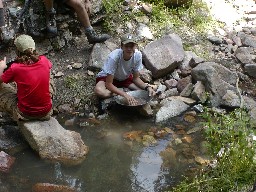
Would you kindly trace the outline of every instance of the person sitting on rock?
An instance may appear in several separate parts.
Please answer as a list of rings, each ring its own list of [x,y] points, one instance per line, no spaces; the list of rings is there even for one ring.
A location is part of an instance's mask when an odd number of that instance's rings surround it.
[[[85,0],[85,4],[80,0],[63,0],[59,2],[61,2],[66,4],[75,10],[76,13],[78,18],[85,30],[85,33],[90,44],[99,43],[101,43],[105,41],[110,38],[110,36],[106,34],[99,35],[96,33],[91,25],[89,18],[89,14],[91,13],[91,4],[90,0]],[[53,0],[44,0],[45,7],[47,12],[46,19],[47,30],[50,34],[55,35],[57,35],[57,30],[55,16],[56,12],[53,6]]]
[[[53,89],[54,87],[50,79],[50,71],[52,67],[52,63],[44,56],[37,53],[35,49],[35,43],[31,36],[25,35],[19,35],[14,41],[16,48],[17,57],[16,57],[15,61],[11,62],[12,65],[6,64],[6,57],[0,61],[0,110],[9,113],[15,121],[24,120],[48,120],[52,113],[52,101],[51,97],[53,93]],[[14,87],[6,83],[10,83],[15,82],[17,86]]]
[[[144,90],[148,90],[150,95],[154,94],[152,87],[146,84],[140,79],[140,75],[139,71],[143,68],[142,61],[142,53],[137,49],[137,44],[136,37],[131,34],[126,34],[121,37],[121,47],[111,52],[108,57],[101,71],[97,75],[96,81],[96,85],[94,91],[97,96],[101,98],[109,98],[115,94],[123,96],[127,101],[129,105],[136,105],[138,101],[137,101],[131,96],[122,90],[118,89],[123,87],[128,88],[132,90],[138,90],[142,89]]]
[[[1,45],[0,43],[0,48],[2,48],[12,40],[13,40],[14,36],[14,32],[13,30],[9,30],[9,32],[6,28],[5,23],[4,13],[3,2],[4,1],[0,0],[0,39]]]

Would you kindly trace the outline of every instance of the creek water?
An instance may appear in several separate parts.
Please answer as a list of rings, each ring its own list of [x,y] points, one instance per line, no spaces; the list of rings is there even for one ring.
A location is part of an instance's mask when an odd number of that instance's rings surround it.
[[[182,124],[186,131],[200,125],[197,123],[185,123],[182,116],[171,119],[165,125],[156,125],[153,118],[147,118],[143,117],[134,110],[128,108],[118,107],[111,110],[110,118],[100,121],[100,123],[90,123],[86,117],[76,117],[72,126],[64,126],[67,117],[58,117],[59,122],[67,129],[76,131],[80,133],[86,145],[89,146],[89,152],[84,162],[80,165],[73,167],[66,167],[58,163],[51,163],[41,160],[35,152],[28,148],[20,153],[14,155],[16,159],[15,163],[11,170],[2,180],[9,189],[9,191],[22,192],[26,192],[31,191],[32,186],[37,183],[49,183],[63,185],[67,185],[73,187],[79,192],[156,192],[165,191],[176,185],[189,171],[198,166],[193,160],[192,154],[201,154],[199,149],[202,138],[200,131],[190,135],[193,139],[192,143],[177,145],[174,155],[167,154],[165,159],[162,154],[174,139],[174,135],[181,137],[185,137],[174,132],[165,135],[156,139],[157,143],[150,145],[143,145],[142,142],[126,140],[123,138],[123,134],[130,131],[147,131],[151,128],[160,130],[165,127],[175,130],[175,125]],[[188,155],[179,156],[177,151],[184,152],[184,147],[190,148],[189,152],[183,153]],[[176,160],[170,160],[173,156]]]

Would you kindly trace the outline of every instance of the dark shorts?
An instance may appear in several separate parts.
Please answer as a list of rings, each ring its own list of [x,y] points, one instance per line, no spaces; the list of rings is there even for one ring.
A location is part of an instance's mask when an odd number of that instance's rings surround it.
[[[113,81],[113,85],[114,85],[119,88],[124,87],[128,88],[131,83],[132,85],[133,81],[133,75],[131,74],[128,78],[122,81],[119,81],[114,79]],[[106,76],[102,77],[97,77],[96,80],[96,85],[99,81],[103,81],[106,82]]]

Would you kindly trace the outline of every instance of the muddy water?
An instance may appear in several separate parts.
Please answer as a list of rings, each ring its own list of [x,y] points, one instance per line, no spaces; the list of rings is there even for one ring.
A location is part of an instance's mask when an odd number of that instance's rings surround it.
[[[79,117],[75,118],[74,124],[70,126],[65,126],[66,117],[57,117],[61,124],[68,129],[79,132],[87,146],[89,146],[90,150],[86,160],[81,165],[74,167],[65,167],[57,163],[53,164],[41,160],[30,148],[19,154],[15,154],[16,162],[11,172],[3,177],[2,181],[10,191],[21,192],[26,192],[31,191],[32,186],[36,183],[40,182],[67,185],[75,188],[79,192],[156,192],[165,191],[179,182],[184,174],[188,175],[193,168],[198,168],[197,164],[193,160],[196,155],[200,155],[199,146],[202,139],[199,132],[190,135],[192,139],[192,143],[183,143],[171,148],[176,153],[168,153],[163,157],[163,153],[175,139],[184,137],[185,132],[197,126],[197,123],[185,123],[182,116],[173,119],[164,125],[154,125],[154,118],[146,118],[139,115],[135,110],[122,107],[111,109],[111,118],[100,122],[90,120],[84,117]],[[123,134],[132,131],[140,131],[147,134],[149,129],[160,130],[167,127],[173,129],[174,133],[169,133],[156,138],[157,144],[144,143],[137,139],[132,141],[128,139],[124,140]],[[182,125],[185,130],[177,129],[177,124]]]

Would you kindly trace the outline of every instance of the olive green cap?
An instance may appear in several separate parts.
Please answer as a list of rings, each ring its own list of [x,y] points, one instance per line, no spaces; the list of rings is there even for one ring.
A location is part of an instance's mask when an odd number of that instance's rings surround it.
[[[133,43],[137,44],[137,40],[135,36],[131,34],[126,34],[121,37],[121,42],[122,44]]]

